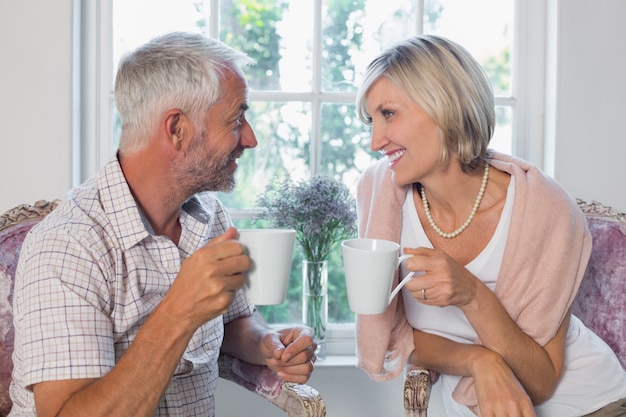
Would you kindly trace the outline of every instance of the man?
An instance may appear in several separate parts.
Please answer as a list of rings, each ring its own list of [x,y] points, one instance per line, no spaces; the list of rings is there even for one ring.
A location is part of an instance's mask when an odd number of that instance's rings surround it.
[[[116,77],[115,96],[123,127],[118,153],[96,177],[71,191],[67,200],[37,226],[24,243],[16,277],[14,302],[15,340],[12,416],[211,416],[215,414],[213,398],[218,378],[217,360],[220,350],[252,363],[267,365],[287,381],[305,383],[312,372],[315,348],[309,328],[296,327],[273,332],[245,300],[241,289],[250,261],[236,239],[237,233],[221,203],[206,191],[228,191],[233,188],[237,157],[258,143],[244,115],[247,108],[247,84],[241,69],[250,59],[219,42],[195,34],[173,33],[155,39],[123,58]]]

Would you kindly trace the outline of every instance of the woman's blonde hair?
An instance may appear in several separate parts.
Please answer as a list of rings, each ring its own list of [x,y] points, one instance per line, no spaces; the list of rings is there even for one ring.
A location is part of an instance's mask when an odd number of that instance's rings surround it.
[[[366,109],[366,96],[373,83],[381,77],[386,77],[405,93],[408,97],[427,113],[442,131],[444,142],[442,160],[447,161],[452,154],[459,159],[463,172],[472,172],[483,165],[488,155],[488,145],[492,137],[495,125],[495,114],[493,92],[491,85],[483,69],[467,50],[461,46],[443,37],[434,35],[420,35],[400,42],[384,52],[369,64],[363,82],[358,90],[356,103],[358,115],[364,123],[371,124],[371,118]]]

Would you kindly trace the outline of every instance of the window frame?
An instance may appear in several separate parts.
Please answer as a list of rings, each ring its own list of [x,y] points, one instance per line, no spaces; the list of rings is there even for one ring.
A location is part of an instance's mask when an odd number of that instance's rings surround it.
[[[111,156],[113,152],[110,139],[113,126],[113,96],[112,87],[114,75],[112,71],[113,47],[112,31],[113,27],[113,0],[74,0],[74,8],[80,19],[80,39],[75,49],[80,65],[80,95],[74,99],[80,103],[74,106],[74,112],[80,122],[77,128],[79,139],[74,141],[73,156],[73,182],[75,186],[95,175]],[[545,159],[544,140],[546,21],[546,0],[515,0],[513,47],[514,53],[511,64],[512,78],[511,95],[507,97],[495,96],[495,105],[512,107],[512,153],[542,168],[550,163]],[[326,93],[321,90],[321,76],[314,76],[312,92],[299,93],[264,91],[250,91],[249,100],[280,101],[306,101],[312,103],[312,119],[313,125],[310,162],[312,173],[316,173],[321,160],[321,127],[320,118],[322,103],[354,103],[355,93]],[[327,335],[329,355],[352,355],[354,351],[354,324],[341,324],[329,323]],[[314,74],[320,74],[321,62],[322,0],[312,0],[314,4],[314,55],[313,68]],[[219,0],[210,0],[209,36],[218,37]],[[232,218],[249,218],[256,213],[252,210],[237,210],[231,212]],[[423,14],[424,0],[414,0],[419,15]],[[416,19],[416,34],[423,31],[422,19]]]

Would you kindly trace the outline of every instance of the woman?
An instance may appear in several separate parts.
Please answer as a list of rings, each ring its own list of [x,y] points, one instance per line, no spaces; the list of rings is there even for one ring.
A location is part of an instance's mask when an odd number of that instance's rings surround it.
[[[356,99],[360,118],[372,127],[371,149],[386,155],[365,172],[358,187],[359,235],[398,241],[406,253],[415,255],[402,266],[401,275],[415,270],[417,277],[409,282],[383,315],[357,316],[357,337],[359,364],[375,381],[398,377],[407,361],[441,373],[443,401],[449,416],[581,416],[603,409],[618,409],[614,415],[626,415],[626,410],[618,411],[626,395],[626,374],[612,351],[569,312],[592,247],[584,216],[562,188],[529,163],[487,149],[495,126],[493,91],[479,64],[460,46],[442,37],[424,35],[400,42],[370,63]]]

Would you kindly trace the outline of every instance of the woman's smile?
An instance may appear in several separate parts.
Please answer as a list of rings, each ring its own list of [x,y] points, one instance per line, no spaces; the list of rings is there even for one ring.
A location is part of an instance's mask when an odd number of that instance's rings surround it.
[[[404,149],[398,149],[398,150],[391,152],[387,155],[390,165],[394,166],[396,162],[405,154],[406,150]]]

